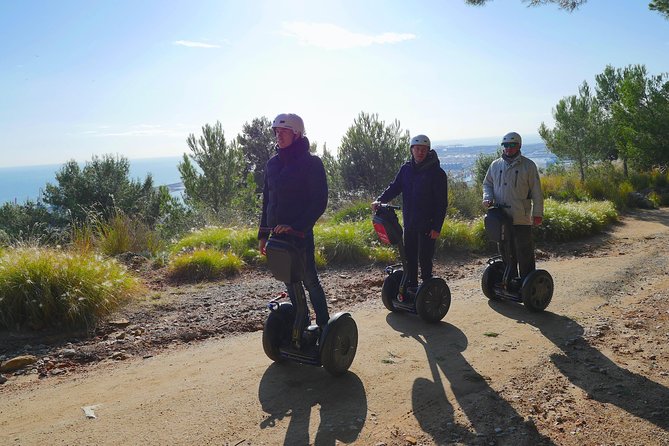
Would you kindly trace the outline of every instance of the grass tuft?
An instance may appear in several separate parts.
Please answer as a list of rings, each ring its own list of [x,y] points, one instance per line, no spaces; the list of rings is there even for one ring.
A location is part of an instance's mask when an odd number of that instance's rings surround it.
[[[239,272],[244,262],[234,253],[225,253],[212,249],[201,249],[193,251],[181,253],[173,258],[168,267],[168,274],[172,279],[187,281],[194,281],[215,280],[233,275]]]
[[[124,267],[112,259],[107,259],[91,253],[73,253],[57,249],[30,247],[19,247],[5,251],[0,257],[0,328],[30,328],[39,329],[47,326],[73,328],[93,328],[97,321],[110,313],[130,298],[136,296],[143,289],[136,278],[129,275]]]

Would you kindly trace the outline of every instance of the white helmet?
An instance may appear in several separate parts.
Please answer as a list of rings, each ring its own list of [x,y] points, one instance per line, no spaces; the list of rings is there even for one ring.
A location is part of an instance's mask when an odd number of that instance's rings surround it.
[[[412,138],[410,143],[410,147],[412,147],[415,145],[423,145],[429,147],[427,148],[431,148],[430,140],[427,136],[423,135],[417,135]]]
[[[301,117],[295,114],[291,113],[285,114],[279,114],[274,120],[272,125],[272,129],[279,128],[284,128],[291,129],[296,134],[305,135],[305,130],[303,121]]]
[[[509,132],[511,133],[508,133],[503,137],[502,144],[507,143],[512,143],[514,142],[519,144],[519,146],[522,146],[522,139],[520,135],[518,133],[514,132]]]

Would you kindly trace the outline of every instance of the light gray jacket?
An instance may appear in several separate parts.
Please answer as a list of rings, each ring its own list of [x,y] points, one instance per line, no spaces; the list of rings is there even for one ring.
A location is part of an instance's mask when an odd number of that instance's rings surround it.
[[[536,164],[531,160],[521,155],[510,163],[501,158],[493,161],[488,169],[483,185],[483,200],[493,201],[499,204],[511,206],[505,210],[513,219],[513,225],[532,225],[532,217],[537,216],[543,217],[543,196],[540,180]]]

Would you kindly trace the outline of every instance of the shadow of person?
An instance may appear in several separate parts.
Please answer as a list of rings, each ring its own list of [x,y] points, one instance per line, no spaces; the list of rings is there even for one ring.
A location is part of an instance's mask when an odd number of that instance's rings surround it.
[[[367,411],[367,401],[363,383],[355,374],[350,371],[340,377],[332,377],[324,369],[293,363],[273,363],[265,372],[259,384],[258,394],[262,409],[270,415],[259,424],[262,429],[274,427],[277,421],[290,416],[290,420],[284,441],[284,445],[304,445],[311,444],[309,437],[309,427],[312,408],[320,405],[320,422],[313,445],[318,446],[334,446],[338,440],[345,443],[351,443],[356,440],[365,423]]]
[[[461,442],[467,444],[496,444],[501,438],[514,436],[513,445],[552,445],[551,441],[539,433],[531,421],[525,422],[512,406],[490,387],[486,378],[477,372],[467,361],[462,353],[467,349],[468,341],[464,333],[456,327],[447,323],[427,324],[417,318],[395,313],[389,313],[386,319],[390,326],[404,337],[410,337],[416,340],[425,350],[432,376],[432,380],[422,377],[415,379],[412,391],[413,412],[423,431],[431,435],[435,443]],[[440,372],[444,374],[459,405],[473,427],[474,433],[468,427],[456,422],[454,408],[448,399]]]
[[[497,312],[520,323],[528,323],[535,327],[562,352],[550,355],[551,360],[560,371],[571,383],[585,391],[593,399],[602,403],[612,404],[633,415],[646,420],[665,430],[669,430],[669,411],[666,406],[669,399],[669,389],[662,385],[618,365],[595,348],[584,337],[584,328],[572,319],[546,311],[539,313],[528,312],[523,306],[507,302],[489,301],[490,307]]]

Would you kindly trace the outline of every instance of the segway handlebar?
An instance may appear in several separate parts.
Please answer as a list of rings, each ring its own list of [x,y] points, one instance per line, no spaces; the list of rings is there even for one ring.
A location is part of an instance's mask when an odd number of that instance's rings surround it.
[[[301,231],[299,231],[292,229],[290,229],[282,233],[289,235],[300,238],[305,238],[305,233]],[[277,227],[262,227],[262,225],[259,229],[261,233],[264,233],[272,235],[276,234],[275,229]]]
[[[385,203],[381,203],[377,206],[380,208],[386,208],[396,210],[400,210],[401,208],[401,206],[397,205],[393,205]]]
[[[501,209],[507,208],[511,208],[511,206],[510,205],[502,204],[495,202],[491,202],[493,203],[488,206],[488,209],[498,208]]]

